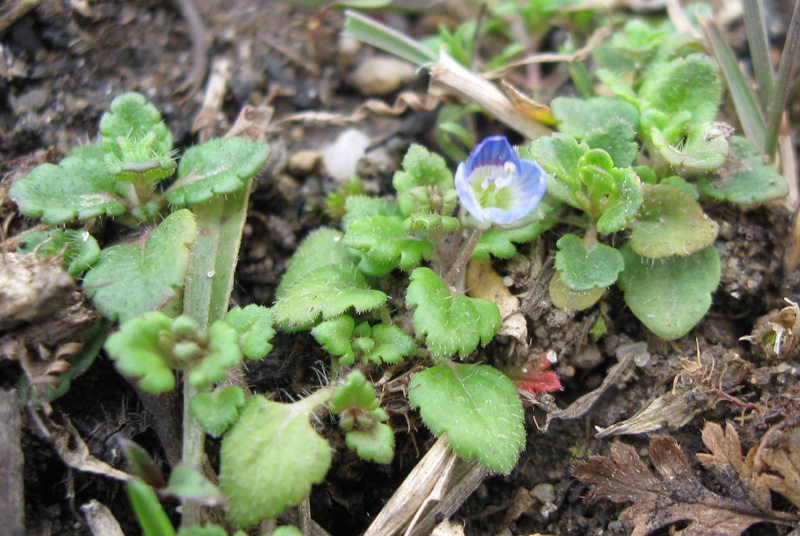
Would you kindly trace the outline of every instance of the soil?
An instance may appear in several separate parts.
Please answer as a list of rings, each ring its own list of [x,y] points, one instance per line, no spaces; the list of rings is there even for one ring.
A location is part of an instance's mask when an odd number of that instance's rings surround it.
[[[730,387],[736,398],[754,404],[779,397],[796,381],[797,353],[769,362],[739,338],[752,332],[758,319],[785,306],[784,298],[800,302],[800,289],[781,272],[791,215],[781,202],[749,210],[721,205],[708,211],[721,227],[722,280],[706,318],[683,339],[667,343],[650,334],[627,309],[618,290],[608,292],[599,306],[578,314],[553,309],[546,292],[547,272],[531,276],[531,266],[546,265],[562,228],[553,229],[513,261],[495,262],[495,270],[513,278],[512,292],[521,296],[532,340],[530,352],[555,351],[564,390],[538,398],[539,406],[527,410],[528,444],[512,474],[487,478],[452,518],[470,535],[543,533],[556,535],[629,534],[631,526],[618,520],[624,505],[586,499],[590,488],[574,478],[570,461],[608,453],[614,438],[596,438],[596,430],[627,419],[672,387],[683,358],[694,360],[698,352],[721,363],[744,362],[747,377]],[[193,62],[190,26],[181,7],[189,0],[91,1],[42,0],[0,33],[0,156],[0,209],[10,237],[35,223],[11,216],[15,209],[2,193],[12,182],[43,162],[57,162],[71,147],[96,135],[99,119],[115,96],[128,91],[140,91],[160,109],[180,149],[198,142],[191,128],[203,99],[203,88],[184,90]],[[275,1],[195,0],[207,32],[208,58],[227,58],[231,63],[230,87],[213,127],[218,134],[226,131],[242,107],[269,101],[275,109],[271,160],[256,181],[233,300],[236,304],[269,303],[293,250],[312,229],[336,223],[322,211],[325,194],[337,185],[315,160],[314,152],[324,148],[345,128],[340,124],[276,121],[307,109],[348,115],[367,99],[352,85],[352,71],[372,52],[367,49],[344,53],[338,37],[343,15],[334,9],[324,11]],[[386,467],[361,461],[345,448],[336,448],[328,479],[311,494],[311,517],[333,536],[361,534],[434,439],[401,399],[390,398],[397,445],[395,460]],[[23,414],[25,523],[28,534],[89,534],[79,507],[94,498],[109,507],[126,534],[139,533],[123,485],[107,477],[69,469],[39,432],[30,411]],[[52,420],[63,423],[67,415],[96,457],[125,471],[116,438],[137,441],[166,467],[166,456],[137,394],[104,356],[74,382],[68,394],[54,402]],[[307,334],[278,334],[271,356],[249,367],[246,380],[253,390],[287,400],[319,385],[318,362],[326,357]],[[370,192],[390,193],[392,175],[411,141],[436,149],[428,113],[411,111],[395,117],[368,115],[353,125],[387,150],[381,161],[362,161],[359,168]],[[757,443],[771,422],[756,419],[738,420],[743,409],[724,399],[699,412],[679,429],[669,429],[695,467],[693,453],[705,450],[699,438],[704,422],[736,421],[745,450]],[[649,362],[628,368],[581,418],[555,420],[542,432],[547,403],[563,408],[602,384],[621,346],[647,342]],[[514,364],[515,344],[501,338],[472,356],[474,360],[503,365]],[[436,15],[390,16],[393,25],[420,32],[436,23]],[[0,387],[14,387],[22,374],[16,361],[0,361]],[[595,344],[587,333],[600,313],[609,322],[607,334]],[[646,456],[649,435],[641,434],[621,438]],[[786,534],[789,528],[757,524],[745,534]],[[484,117],[478,126],[482,135],[509,131]],[[404,87],[424,95],[424,72]],[[335,448],[344,443],[332,426],[324,432]],[[208,441],[213,465],[218,445]],[[167,504],[174,521],[179,521],[174,504]],[[312,164],[298,164],[303,150]]]

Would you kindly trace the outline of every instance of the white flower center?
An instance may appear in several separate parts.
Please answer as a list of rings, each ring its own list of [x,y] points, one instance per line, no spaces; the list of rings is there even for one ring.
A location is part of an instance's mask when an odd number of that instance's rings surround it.
[[[487,190],[490,184],[494,184],[496,191],[507,187],[518,175],[518,170],[516,165],[511,161],[506,161],[501,168],[501,166],[491,166],[486,170],[487,176],[481,183],[481,187],[483,190]]]

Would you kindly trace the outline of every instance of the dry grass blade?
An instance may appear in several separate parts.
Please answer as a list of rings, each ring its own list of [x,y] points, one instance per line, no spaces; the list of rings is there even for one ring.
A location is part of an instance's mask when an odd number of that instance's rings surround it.
[[[622,511],[622,517],[630,520],[635,527],[630,536],[646,536],[654,531],[681,521],[689,521],[687,528],[673,532],[681,536],[732,536],[739,535],[753,524],[765,521],[782,524],[796,523],[796,517],[778,512],[764,511],[747,499],[722,497],[705,488],[695,475],[675,440],[669,436],[657,435],[652,438],[650,444],[650,459],[662,478],[657,478],[645,465],[632,446],[616,442],[611,448],[611,458],[596,456],[585,462],[577,461],[573,463],[573,468],[580,481],[597,486],[590,492],[589,498],[604,498],[616,503],[627,502],[635,503]]]

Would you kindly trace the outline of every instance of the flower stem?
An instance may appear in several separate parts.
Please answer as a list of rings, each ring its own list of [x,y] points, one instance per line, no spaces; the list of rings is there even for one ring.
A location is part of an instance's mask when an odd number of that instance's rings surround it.
[[[456,259],[444,277],[444,282],[449,286],[453,286],[457,277],[464,270],[472,255],[484,231],[483,229],[475,228],[467,243],[461,251]]]

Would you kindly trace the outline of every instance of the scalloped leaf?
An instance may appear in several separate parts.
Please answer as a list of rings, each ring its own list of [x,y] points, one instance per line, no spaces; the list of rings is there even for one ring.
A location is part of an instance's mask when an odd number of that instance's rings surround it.
[[[309,423],[309,416],[316,406],[305,399],[293,404],[284,404],[270,401],[262,396],[252,396],[248,400],[239,418],[223,439],[221,448],[219,485],[228,501],[226,512],[229,520],[238,527],[253,526],[263,520],[278,517],[286,508],[298,505],[311,492],[311,486],[323,480],[331,463],[331,448]]]
[[[584,143],[579,143],[575,138],[562,134],[552,134],[554,135],[540,137],[533,141],[528,148],[520,150],[520,158],[534,158],[548,173],[548,182],[547,193],[575,208],[584,209],[584,202],[574,194],[580,191],[581,185],[579,178],[579,161],[590,148]]]
[[[367,261],[360,264],[359,268],[372,275],[381,276],[398,267],[407,270],[417,266],[423,258],[429,259],[433,252],[433,246],[429,241],[409,235],[403,224],[403,219],[399,216],[379,216],[361,218],[351,223],[344,237],[344,242],[346,246],[359,251]]]
[[[704,213],[701,206],[688,194],[666,184],[644,185],[644,202],[638,216],[628,224],[632,231],[630,242],[633,249],[638,255],[653,259],[668,257],[675,255],[686,256],[701,250],[714,243],[718,232],[718,225]]]
[[[555,259],[555,264],[560,276],[561,281],[572,291],[587,291],[597,288],[603,289],[608,287],[616,281],[620,273],[625,267],[623,259],[619,251],[613,247],[597,243],[591,251],[587,251],[583,241],[578,237],[572,234],[566,234],[558,240],[557,245],[559,250]]]
[[[204,392],[198,393],[191,399],[190,410],[202,427],[212,436],[219,437],[238,419],[240,409],[245,405],[245,396],[243,391],[239,386],[231,385],[222,389],[218,389],[211,393]]]
[[[460,228],[461,225],[458,219],[454,217],[431,213],[414,213],[403,221],[403,227],[407,233],[418,231],[425,231],[438,230],[445,233],[452,232]]]
[[[275,334],[273,326],[274,318],[271,310],[266,307],[252,304],[243,308],[237,307],[229,310],[225,317],[225,322],[235,328],[239,335],[239,340],[242,351],[248,359],[255,360],[265,357],[272,349],[271,340]]]
[[[602,127],[591,131],[585,138],[585,142],[591,149],[601,149],[607,152],[612,159],[615,167],[620,168],[631,167],[638,157],[639,147],[634,140],[636,132],[632,126],[627,120],[620,118],[610,120]]]
[[[109,336],[104,345],[106,351],[115,362],[117,368],[122,374],[139,379],[139,384],[142,389],[150,393],[160,393],[172,390],[176,383],[174,373],[168,364],[171,356],[169,350],[161,344],[160,333],[170,330],[172,319],[160,312],[153,311],[141,317],[133,318],[123,323],[118,331]]]
[[[628,125],[632,131],[638,128],[639,118],[639,111],[633,104],[618,98],[594,97],[586,99],[570,97],[556,97],[551,103],[553,115],[559,123],[558,128],[562,133],[578,139],[584,139],[598,129],[606,129],[609,122],[622,122]]]
[[[370,288],[363,273],[351,264],[338,266],[330,265],[315,270],[287,289],[272,308],[276,321],[284,330],[293,331],[309,329],[321,319],[328,320],[337,317],[352,308],[359,314],[376,308],[386,303],[387,297],[385,293]]]
[[[352,222],[364,217],[381,216],[401,216],[402,214],[396,202],[381,198],[372,197],[364,195],[355,195],[347,198],[345,205],[346,212],[342,219],[342,229],[346,232]]]
[[[355,359],[354,351],[351,344],[351,337],[355,328],[355,321],[350,315],[343,315],[336,318],[321,322],[311,330],[311,333],[327,352],[340,357],[341,364],[352,364]]]
[[[364,430],[352,430],[347,432],[345,438],[345,443],[350,450],[355,450],[358,456],[364,460],[382,464],[386,464],[391,462],[394,456],[395,437],[391,426],[377,421],[371,428]]]
[[[17,202],[23,215],[33,218],[37,218],[50,225],[57,225],[75,219],[82,221],[103,215],[118,216],[125,214],[127,210],[126,201],[116,192],[117,184],[102,161],[71,156],[64,159],[57,165],[47,163],[37,167],[26,177],[15,182],[9,190],[9,196]]]
[[[205,202],[215,195],[232,193],[244,187],[248,180],[255,176],[265,164],[270,152],[269,144],[238,137],[223,139],[213,139],[199,146],[190,148],[181,159],[178,171],[178,179],[170,188],[167,198],[169,202],[179,206]]]
[[[614,189],[602,203],[602,214],[596,224],[599,233],[608,234],[621,230],[636,216],[643,202],[642,186],[638,176],[635,171],[629,168],[619,169],[615,168],[610,171],[614,181]]]
[[[712,121],[716,118],[717,110],[722,94],[722,87],[714,64],[709,56],[702,54],[693,54],[687,57],[675,59],[657,69],[650,71],[639,91],[640,109],[656,109],[668,115],[672,115],[688,111],[691,115],[693,124]]]
[[[730,148],[728,141],[724,133],[727,129],[721,128],[717,122],[706,122],[691,127],[687,130],[685,139],[677,139],[678,145],[672,145],[669,135],[654,127],[649,130],[649,135],[654,146],[658,149],[661,156],[672,166],[678,169],[684,174],[694,174],[717,169],[726,161]]]
[[[338,385],[331,396],[329,406],[329,410],[333,413],[338,414],[348,410],[356,409],[366,411],[371,411],[375,409],[379,406],[379,402],[375,395],[374,387],[366,378],[362,372],[358,370],[354,370],[348,374],[343,382]]]
[[[189,384],[197,389],[209,387],[226,379],[228,370],[242,361],[242,354],[239,344],[239,333],[234,328],[223,321],[216,321],[208,328],[208,344],[205,354],[199,362],[192,365],[188,377]]]
[[[276,292],[276,296],[279,300],[285,293],[287,289],[299,281],[309,273],[326,265],[338,265],[353,264],[355,258],[348,251],[341,242],[344,234],[334,229],[321,228],[313,232],[302,242],[293,256]]]
[[[790,192],[785,178],[777,172],[774,166],[765,163],[763,157],[749,140],[734,135],[730,140],[730,152],[724,164],[710,175],[701,177],[697,183],[702,192],[716,199],[747,205],[755,203],[761,203],[785,197]]]
[[[421,145],[411,144],[403,160],[403,170],[396,172],[393,178],[393,184],[398,193],[397,200],[403,215],[408,216],[420,210],[420,197],[427,198],[429,194],[444,197],[448,191],[454,191],[454,184],[453,175],[443,157],[429,151]]]
[[[100,247],[96,240],[86,229],[82,228],[77,230],[56,228],[44,232],[36,231],[26,234],[19,243],[17,250],[22,253],[32,253],[37,250],[37,258],[44,258],[62,254],[62,265],[67,272],[74,277],[79,276],[100,258]]]
[[[511,258],[517,253],[516,244],[526,243],[532,241],[544,232],[553,227],[557,222],[555,215],[561,208],[561,202],[546,194],[542,200],[532,213],[535,221],[520,228],[509,230],[493,228],[483,233],[472,255],[472,259],[487,260],[492,256],[499,258]]]
[[[436,436],[447,433],[448,441],[455,452],[464,459],[476,458],[489,469],[506,474],[512,470],[525,443],[524,413],[516,388],[510,378],[492,367],[485,365],[451,363],[430,368],[415,375],[409,385],[409,399],[412,406],[418,408],[425,423]]]
[[[102,117],[99,128],[101,136],[99,144],[105,154],[105,160],[109,171],[118,181],[144,181],[152,184],[173,174],[176,166],[173,156],[173,134],[162,121],[159,111],[139,93],[126,93],[115,98],[111,103],[109,111]]]
[[[637,255],[628,243],[620,249],[625,262],[625,269],[620,275],[618,284],[623,291],[625,300],[633,313],[649,329],[658,336],[668,340],[674,340],[688,333],[703,317],[711,305],[711,298],[720,281],[720,264],[718,251],[713,245],[686,257],[677,256],[654,260]]]
[[[137,241],[109,247],[102,251],[100,259],[86,274],[84,280],[84,292],[91,297],[96,308],[107,318],[122,322],[152,310],[160,310],[175,314],[180,310],[181,295],[189,260],[189,247],[195,240],[197,229],[193,214],[184,208],[171,214],[155,229],[148,234],[143,234]]]
[[[371,327],[371,336],[375,344],[374,348],[369,352],[364,354],[362,358],[365,362],[370,361],[376,364],[385,363],[399,363],[403,361],[403,358],[414,352],[417,348],[416,343],[412,337],[407,334],[401,329],[392,325],[379,324]]]
[[[421,267],[414,270],[410,277],[411,281],[407,291],[406,304],[409,308],[416,307],[413,316],[413,323],[415,332],[419,338],[424,337],[426,346],[435,356],[444,357],[459,353],[463,358],[476,349],[479,343],[485,345],[489,343],[501,326],[501,319],[497,305],[487,299],[471,298],[451,291],[438,275],[428,268]]]

